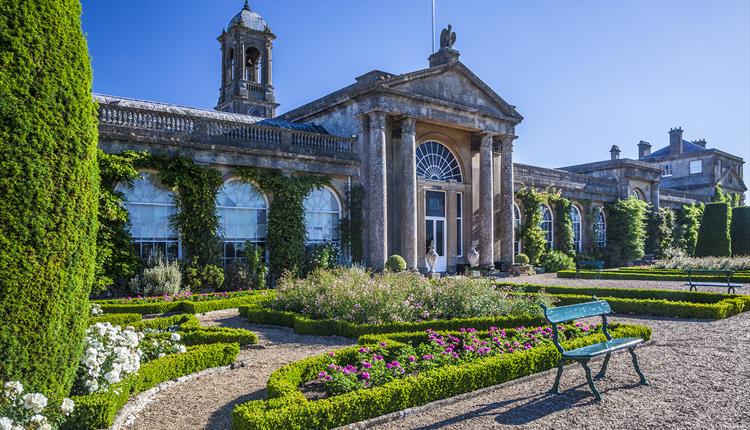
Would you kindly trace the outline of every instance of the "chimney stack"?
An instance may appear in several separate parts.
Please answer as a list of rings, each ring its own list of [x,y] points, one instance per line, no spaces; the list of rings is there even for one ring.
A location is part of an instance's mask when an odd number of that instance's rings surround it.
[[[613,144],[610,150],[611,156],[611,160],[618,160],[620,157],[620,150],[618,146]]]
[[[679,127],[670,129],[669,133],[670,139],[670,155],[678,155],[683,153],[683,143],[682,137],[683,131],[681,127]]]
[[[649,142],[641,140],[638,145],[638,155],[639,159],[642,159],[650,155],[652,146]]]
[[[703,148],[706,148],[707,143],[706,139],[702,138],[703,139],[700,139],[692,141],[692,143],[699,146]]]

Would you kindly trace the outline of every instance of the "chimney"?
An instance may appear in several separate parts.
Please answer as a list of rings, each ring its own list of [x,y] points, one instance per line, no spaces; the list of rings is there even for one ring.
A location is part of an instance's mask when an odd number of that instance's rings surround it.
[[[613,144],[610,150],[611,156],[611,160],[618,160],[620,157],[620,150],[618,146]]]
[[[706,139],[702,138],[703,139],[700,139],[692,141],[692,143],[699,146],[703,148],[707,148],[706,147],[707,142]]]
[[[669,150],[670,155],[678,155],[683,153],[683,148],[682,137],[683,131],[680,127],[670,129],[669,133],[670,139],[670,152]]]
[[[638,155],[639,159],[642,159],[650,155],[652,146],[649,142],[641,140],[638,145]]]

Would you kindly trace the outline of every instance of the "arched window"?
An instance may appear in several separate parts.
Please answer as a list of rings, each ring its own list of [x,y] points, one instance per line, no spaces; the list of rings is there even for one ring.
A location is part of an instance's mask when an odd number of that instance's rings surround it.
[[[514,202],[513,208],[514,224],[514,254],[518,254],[521,253],[521,242],[520,238],[521,224],[521,213],[518,205]]]
[[[574,248],[577,253],[582,252],[582,235],[581,237],[582,230],[581,215],[579,210],[576,205],[571,205],[570,212],[570,217],[572,222],[573,234]]]
[[[307,243],[313,244],[317,243],[336,242],[339,240],[339,224],[341,216],[341,206],[337,197],[333,191],[327,188],[322,188],[313,191],[308,195],[304,202],[306,231],[307,235]]]
[[[245,246],[248,241],[258,246],[265,244],[267,228],[267,201],[261,192],[254,185],[238,180],[233,179],[224,183],[217,195],[217,207],[220,219],[220,226],[223,237],[223,261],[225,266],[235,261],[245,257]]]
[[[607,228],[606,223],[604,212],[600,207],[596,214],[595,221],[596,245],[600,248],[604,248],[606,245],[606,232]]]
[[[416,150],[416,172],[418,177],[428,180],[435,181],[442,181],[446,182],[451,181],[462,182],[462,176],[459,164],[452,152],[446,146],[434,141],[428,141],[419,145]]]
[[[259,81],[260,52],[257,48],[253,47],[247,47],[245,54],[245,77],[244,79],[250,82],[258,83]]]
[[[542,219],[540,223],[540,227],[543,231],[545,235],[546,245],[547,250],[553,249],[553,216],[551,211],[549,207],[545,205],[541,205],[540,210],[542,217]]]
[[[646,201],[645,193],[639,188],[635,188],[631,189],[631,197],[635,198],[642,201]]]
[[[229,69],[227,75],[228,79],[229,77],[230,82],[233,82],[235,78],[235,60],[234,49],[230,49],[229,52],[228,57],[227,66]]]
[[[159,254],[169,260],[173,260],[179,258],[180,251],[178,233],[172,225],[170,218],[176,213],[176,206],[174,202],[174,194],[162,186],[154,173],[142,172],[133,182],[132,187],[120,182],[115,189],[125,195],[125,206],[128,211],[130,220],[130,233],[133,240],[136,253],[143,259],[147,259],[152,255]]]

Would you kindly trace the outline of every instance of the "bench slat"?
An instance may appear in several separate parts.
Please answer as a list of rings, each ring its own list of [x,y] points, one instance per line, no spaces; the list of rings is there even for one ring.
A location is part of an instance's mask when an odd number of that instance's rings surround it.
[[[573,359],[591,358],[609,353],[618,350],[627,348],[642,343],[644,339],[638,338],[616,338],[611,340],[564,352],[562,357]]]
[[[683,284],[686,286],[691,286],[689,285],[696,286],[717,287],[721,287],[725,288],[730,287],[740,288],[743,287],[743,284],[739,284],[733,283],[728,284],[724,282],[723,283],[719,282],[694,282],[690,283]]]
[[[546,318],[552,323],[564,322],[576,319],[607,314],[611,313],[611,309],[607,301],[602,300],[590,302],[549,308],[545,311]]]

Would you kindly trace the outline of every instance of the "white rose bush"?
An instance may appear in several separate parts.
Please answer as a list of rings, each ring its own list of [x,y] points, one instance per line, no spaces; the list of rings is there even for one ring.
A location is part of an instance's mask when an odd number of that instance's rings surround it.
[[[66,397],[57,408],[50,407],[48,398],[40,393],[24,393],[24,386],[18,381],[4,382],[2,393],[0,393],[0,430],[50,430],[57,429],[74,410],[74,402]]]

